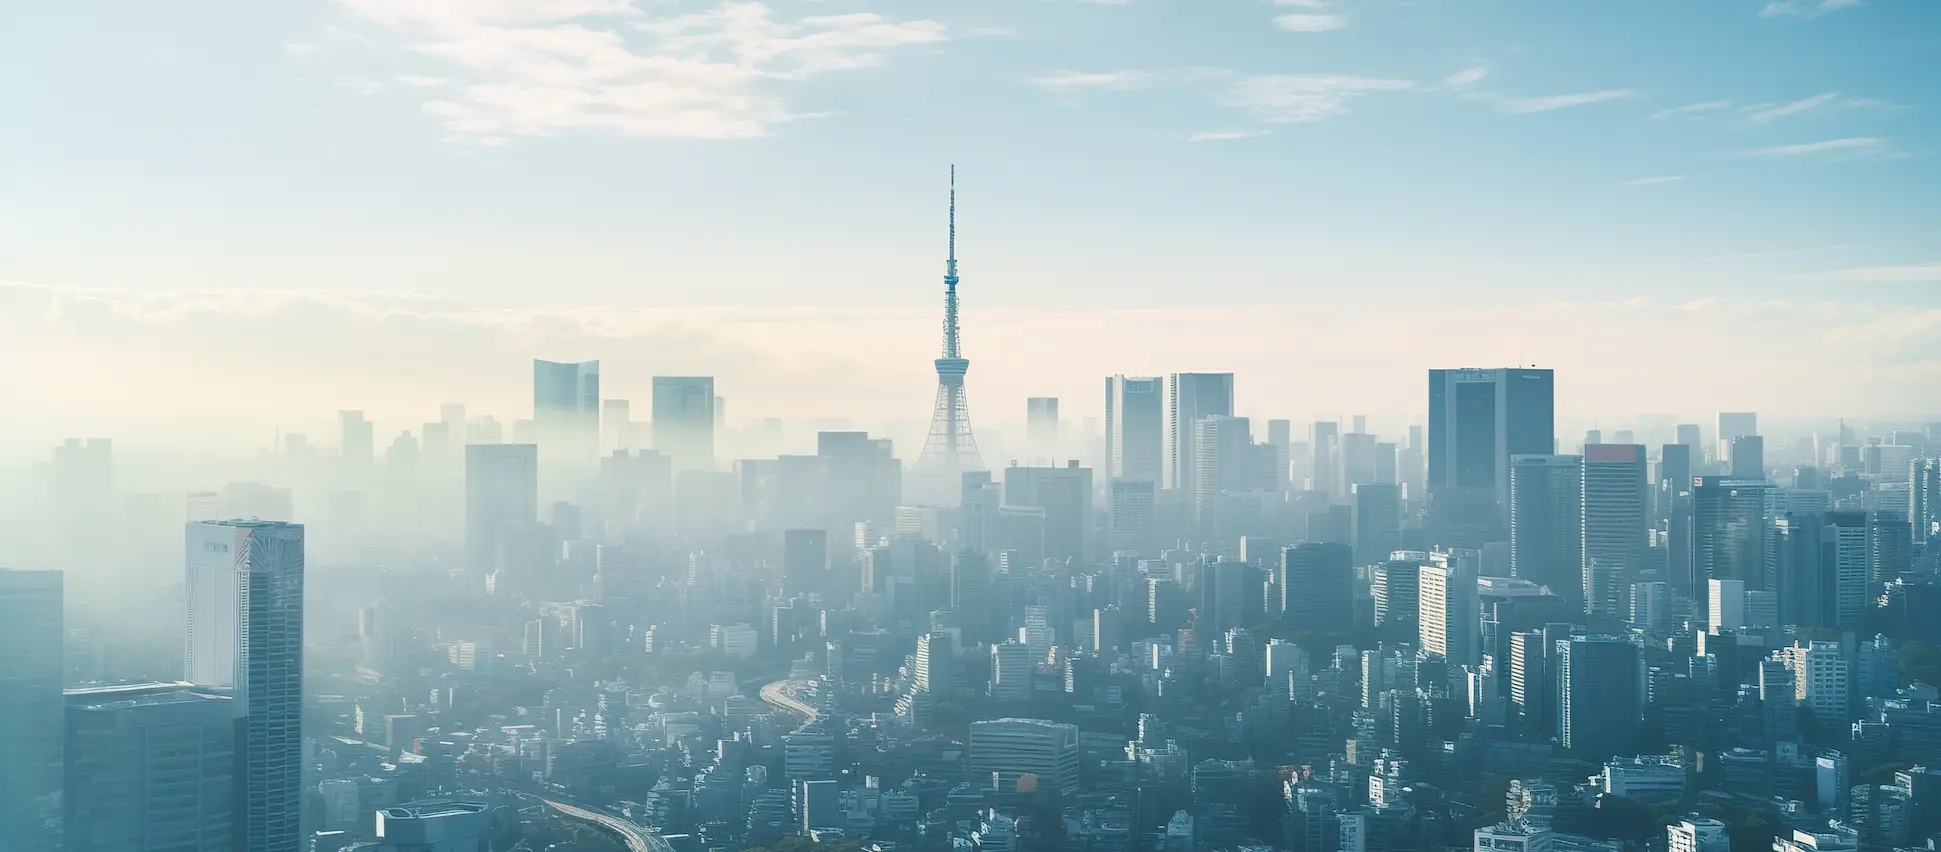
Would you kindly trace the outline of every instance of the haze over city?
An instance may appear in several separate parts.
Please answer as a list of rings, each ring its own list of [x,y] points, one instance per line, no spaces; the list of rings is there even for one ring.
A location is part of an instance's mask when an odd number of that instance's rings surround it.
[[[1928,0],[1593,0],[1447,3],[1390,0],[16,0],[0,11],[0,706],[0,852],[1936,852],[1941,846],[1941,573],[1941,3]]]

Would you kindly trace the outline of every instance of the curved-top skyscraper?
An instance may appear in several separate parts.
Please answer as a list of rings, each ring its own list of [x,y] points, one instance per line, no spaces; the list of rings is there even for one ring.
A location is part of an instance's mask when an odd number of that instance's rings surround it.
[[[929,435],[914,471],[921,479],[932,480],[940,495],[953,494],[962,472],[984,469],[970,427],[964,380],[970,362],[962,356],[959,337],[957,285],[959,281],[955,251],[955,182],[953,165],[951,170],[948,253],[944,280],[946,287],[942,356],[935,361],[939,382]]]

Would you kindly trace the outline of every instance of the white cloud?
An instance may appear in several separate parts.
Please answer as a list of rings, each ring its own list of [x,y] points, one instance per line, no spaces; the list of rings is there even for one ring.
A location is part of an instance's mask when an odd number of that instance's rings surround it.
[[[1441,87],[1456,89],[1469,87],[1483,80],[1487,75],[1489,69],[1482,67],[1473,67],[1456,72],[1444,78],[1441,82]]]
[[[1733,102],[1726,100],[1709,100],[1666,109],[1653,114],[1652,119],[1662,119],[1708,112],[1712,112],[1732,108]]]
[[[1634,93],[1630,90],[1604,90],[1600,91],[1533,97],[1499,97],[1494,100],[1502,110],[1515,114],[1531,114],[1628,98]]]
[[[1623,186],[1647,186],[1671,183],[1685,180],[1687,176],[1679,175],[1668,175],[1637,178],[1624,181]]]
[[[1408,80],[1345,75],[1260,75],[1245,78],[1237,82],[1221,101],[1227,105],[1244,109],[1266,121],[1283,123],[1316,121],[1346,113],[1352,101],[1369,93],[1412,90],[1417,84]]]
[[[423,105],[454,140],[475,143],[521,136],[587,132],[658,138],[746,138],[766,135],[778,124],[810,116],[790,109],[782,95],[787,86],[825,73],[881,66],[895,50],[945,41],[945,26],[929,20],[898,21],[873,13],[788,17],[757,1],[727,0],[701,12],[652,17],[625,0],[338,0],[348,10],[382,27],[416,53],[445,61],[453,72],[454,90]]]
[[[1747,153],[1757,156],[1797,156],[1833,153],[1871,154],[1883,152],[1887,146],[1886,140],[1876,137],[1849,137],[1816,142],[1771,147],[1753,150]]]
[[[1266,135],[1268,131],[1262,130],[1250,130],[1229,129],[1214,131],[1205,131],[1193,134],[1187,137],[1188,142],[1228,141],[1255,137]]]
[[[322,45],[308,42],[291,42],[283,45],[284,51],[289,55],[300,58],[309,58],[322,52]]]
[[[1861,0],[1773,0],[1763,7],[1758,14],[1759,17],[1791,17],[1810,18],[1860,5]]]
[[[446,78],[415,75],[399,75],[393,79],[399,84],[418,88],[427,88],[442,85],[447,82]]]
[[[1348,19],[1345,15],[1321,13],[1288,13],[1275,17],[1274,22],[1281,29],[1293,32],[1311,33],[1337,30],[1345,28],[1348,24]]]
[[[1069,70],[1061,70],[1029,80],[1032,85],[1052,93],[1068,93],[1093,90],[1129,90],[1146,88],[1155,84],[1161,76],[1152,72],[1137,70],[1124,70],[1105,72],[1085,72]]]
[[[1749,108],[1748,120],[1757,123],[1762,123],[1812,111],[1835,101],[1840,96],[1838,92],[1826,92],[1781,105],[1756,108]]]
[[[1941,282],[1941,261],[1928,263],[1898,266],[1882,266],[1834,270],[1817,276],[1820,280],[1853,282],[1886,283],[1930,283]]]

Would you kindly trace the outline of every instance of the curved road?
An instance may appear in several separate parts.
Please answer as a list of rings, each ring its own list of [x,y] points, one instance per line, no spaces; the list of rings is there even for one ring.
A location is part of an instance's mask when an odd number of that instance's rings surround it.
[[[546,804],[570,818],[597,823],[620,835],[631,852],[673,852],[673,847],[658,835],[640,826],[619,817],[551,800],[544,800]]]
[[[760,696],[763,701],[774,707],[803,717],[809,721],[813,721],[817,714],[815,708],[797,696],[810,695],[819,687],[816,681],[807,679],[786,679],[776,681],[763,686],[760,691]]]

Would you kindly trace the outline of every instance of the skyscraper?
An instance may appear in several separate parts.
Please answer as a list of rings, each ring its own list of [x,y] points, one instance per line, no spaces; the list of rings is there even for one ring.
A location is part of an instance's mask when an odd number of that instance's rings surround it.
[[[1765,532],[1769,485],[1765,481],[1744,480],[1715,476],[1695,477],[1691,492],[1691,576],[1695,589],[1711,579],[1736,579],[1745,581],[1748,589],[1767,589],[1765,574]]]
[[[1434,369],[1429,372],[1428,489],[1431,496],[1462,489],[1488,494],[1500,505],[1508,500],[1508,466],[1512,455],[1549,454],[1555,451],[1554,404],[1554,370],[1519,368],[1481,369]]]
[[[1588,636],[1561,641],[1557,664],[1559,695],[1560,744],[1571,750],[1576,758],[1598,764],[1611,756],[1635,754],[1642,707],[1639,648],[1622,637]]]
[[[1717,415],[1716,445],[1716,458],[1722,465],[1730,461],[1731,455],[1731,443],[1734,438],[1758,435],[1757,414],[1752,412],[1722,412]]]
[[[600,453],[600,370],[598,361],[574,362],[553,362],[536,359],[533,364],[533,420],[537,443],[549,467],[564,470],[576,468],[583,474],[595,463]]]
[[[950,489],[958,483],[962,473],[984,469],[971,430],[964,380],[970,361],[963,355],[959,331],[958,272],[956,250],[954,165],[951,170],[948,247],[945,281],[945,313],[941,356],[934,362],[939,381],[929,434],[916,466],[918,474],[936,482],[939,489]]]
[[[784,532],[783,551],[783,592],[788,595],[830,594],[827,532],[819,529],[791,529]]]
[[[1480,615],[1477,586],[1479,554],[1431,553],[1431,561],[1420,569],[1418,594],[1419,626],[1422,651],[1441,655],[1452,666],[1477,664],[1480,652]]]
[[[0,569],[0,657],[0,837],[7,848],[30,852],[59,852],[63,848],[62,813],[64,718],[62,687],[64,682],[63,577],[59,571]]]
[[[1057,454],[1059,439],[1059,400],[1055,397],[1031,397],[1026,399],[1027,405],[1026,436],[1032,458],[1052,458]]]
[[[1582,557],[1580,562],[1585,612],[1622,618],[1627,610],[1628,588],[1644,567],[1648,543],[1645,519],[1647,496],[1647,470],[1644,446],[1632,444],[1602,444],[1586,446],[1583,462]]]
[[[1541,584],[1581,609],[1583,605],[1583,457],[1572,455],[1516,455],[1510,462],[1509,538],[1511,575]]]
[[[1743,435],[1732,438],[1728,443],[1730,454],[1730,475],[1735,478],[1750,480],[1763,480],[1767,478],[1764,456],[1764,445],[1762,436],[1752,435]]]
[[[683,377],[655,376],[652,383],[652,432],[654,449],[670,457],[676,470],[712,470],[715,462],[714,434],[716,397],[713,377]]]
[[[1355,576],[1354,551],[1346,544],[1308,542],[1283,550],[1279,575],[1282,600],[1278,602],[1282,619],[1291,626],[1321,632],[1346,631],[1353,627],[1353,607]]]
[[[1234,377],[1232,373],[1174,373],[1169,378],[1168,439],[1168,478],[1165,485],[1190,497],[1197,493],[1195,464],[1198,458],[1196,424],[1203,418],[1214,416],[1231,416],[1234,412]]]
[[[538,522],[538,447],[531,444],[473,444],[466,447],[466,566],[482,575],[502,568],[500,554],[507,534]]]
[[[1361,483],[1353,486],[1354,511],[1353,528],[1354,559],[1356,564],[1371,565],[1387,559],[1390,554],[1401,547],[1401,514],[1399,486],[1389,483]]]
[[[1242,535],[1257,531],[1246,512],[1240,511],[1239,493],[1258,486],[1258,456],[1251,442],[1250,422],[1247,418],[1224,415],[1208,415],[1194,421],[1193,458],[1190,494],[1200,537],[1215,553],[1234,553]]]
[[[1160,378],[1117,376],[1106,377],[1106,398],[1105,425],[1108,444],[1107,482],[1120,479],[1153,482],[1156,488],[1164,482],[1167,469],[1166,440],[1167,406],[1164,382]]]
[[[1914,542],[1924,543],[1931,537],[1941,532],[1941,458],[1928,458],[1914,461],[1910,466],[1909,510],[1908,515]]]
[[[1317,421],[1312,424],[1310,432],[1309,490],[1332,496],[1340,489],[1335,475],[1340,447],[1340,423],[1333,421]]]
[[[1089,561],[1093,554],[1093,504],[1092,471],[1071,460],[1066,466],[1032,467],[1006,467],[1003,476],[1003,504],[1007,506],[1036,507],[1045,511],[1044,557],[1051,559]]]
[[[303,807],[302,774],[304,528],[298,524],[257,521],[190,522],[187,527],[185,679],[194,685],[229,695],[238,702],[244,719],[243,776],[240,846],[253,852],[297,852],[301,841],[299,819]]]
[[[67,852],[119,852],[162,849],[237,850],[239,791],[244,775],[239,751],[244,747],[242,703],[229,696],[194,690],[181,683],[152,683],[78,689],[67,691],[66,846]]]

